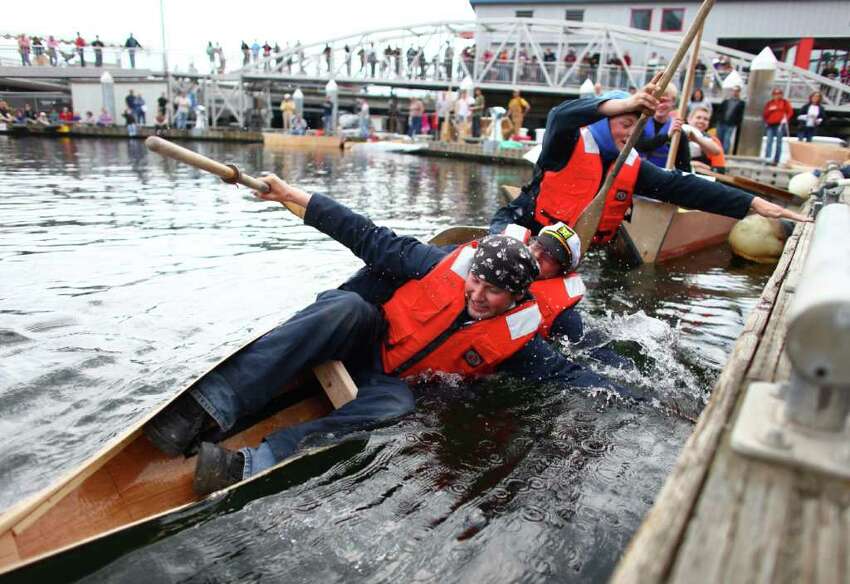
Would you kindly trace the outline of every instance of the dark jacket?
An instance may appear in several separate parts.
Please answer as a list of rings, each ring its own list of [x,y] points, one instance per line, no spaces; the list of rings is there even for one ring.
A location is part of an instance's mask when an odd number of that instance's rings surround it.
[[[533,219],[536,200],[545,171],[558,171],[567,164],[578,141],[580,128],[606,117],[598,111],[598,106],[606,100],[599,98],[585,98],[562,103],[551,110],[548,116],[541,153],[536,164],[531,182],[524,186],[519,197],[496,213],[491,221],[490,233],[501,233],[508,224],[517,223],[537,233],[542,226]],[[666,171],[646,161],[641,162],[634,193],[687,208],[696,209],[740,219],[744,217],[749,210],[753,197],[745,192],[717,183],[713,183],[692,175],[686,175],[676,170]],[[603,178],[613,161],[605,161],[603,165]]]
[[[303,222],[328,235],[348,248],[367,265],[368,270],[359,272],[341,288],[359,293],[369,301],[380,304],[407,280],[423,278],[448,252],[444,249],[423,243],[413,237],[397,236],[390,228],[376,226],[372,221],[325,196],[315,194],[307,208]],[[499,366],[498,372],[534,382],[549,380],[567,382],[576,387],[608,388],[629,397],[637,397],[630,391],[568,360],[537,335],[525,347]]]
[[[746,103],[744,100],[738,99],[730,99],[728,98],[723,100],[715,111],[717,123],[725,123],[724,120],[729,119],[731,123],[730,125],[738,126],[742,123]]]

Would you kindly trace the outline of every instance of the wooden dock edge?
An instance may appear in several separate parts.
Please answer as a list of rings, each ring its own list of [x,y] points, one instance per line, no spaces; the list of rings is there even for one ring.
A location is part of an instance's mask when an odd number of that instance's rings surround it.
[[[675,466],[666,480],[652,507],[626,549],[610,580],[614,584],[642,584],[665,581],[671,570],[710,468],[714,462],[718,447],[745,386],[745,378],[776,306],[777,298],[799,248],[811,236],[812,224],[798,224],[788,241],[776,269],[765,287],[758,303],[749,317],[716,384],[709,403],[703,411],[692,434],[686,442]]]

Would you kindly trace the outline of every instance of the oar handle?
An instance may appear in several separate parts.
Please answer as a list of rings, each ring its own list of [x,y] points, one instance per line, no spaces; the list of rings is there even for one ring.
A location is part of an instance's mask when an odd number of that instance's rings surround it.
[[[242,172],[234,165],[224,164],[166,140],[157,136],[149,136],[144,143],[149,150],[162,156],[170,158],[208,172],[217,176],[225,182],[232,184],[241,184],[258,192],[268,193],[271,187],[266,183]],[[285,203],[286,207],[293,213],[303,219],[305,211],[303,207],[290,203]]]

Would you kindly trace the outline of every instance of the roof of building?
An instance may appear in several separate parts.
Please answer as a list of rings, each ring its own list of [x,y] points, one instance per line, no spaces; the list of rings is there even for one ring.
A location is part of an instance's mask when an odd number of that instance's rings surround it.
[[[473,8],[480,5],[567,5],[616,4],[620,4],[632,6],[634,2],[623,0],[470,0],[470,4]],[[670,0],[641,0],[641,3],[659,3],[670,4]],[[784,0],[737,0],[740,2],[780,2]],[[700,3],[700,0],[678,0],[679,4],[691,3],[696,4]],[[793,0],[798,3],[807,2],[817,2],[825,0]]]

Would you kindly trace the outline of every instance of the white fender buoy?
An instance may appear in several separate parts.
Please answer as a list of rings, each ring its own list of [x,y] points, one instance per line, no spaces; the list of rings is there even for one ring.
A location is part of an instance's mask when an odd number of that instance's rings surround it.
[[[810,196],[811,192],[818,184],[818,179],[812,172],[803,172],[792,177],[789,182],[788,191],[806,200]]]
[[[590,97],[595,96],[595,89],[594,84],[588,77],[581,85],[579,89],[579,98]]]
[[[730,232],[728,240],[733,252],[737,255],[751,261],[759,263],[776,263],[783,252],[786,239],[788,235],[780,221],[776,219],[771,219],[758,215],[749,215],[737,223]]]

